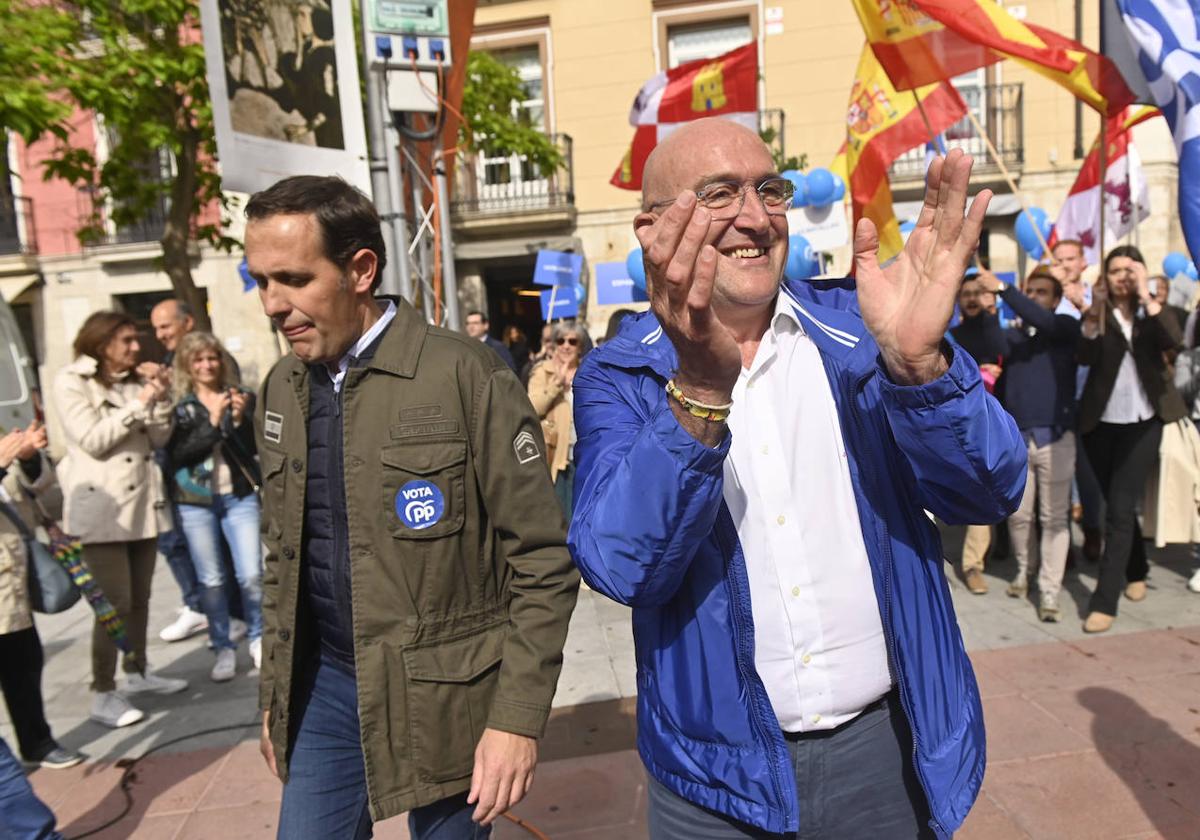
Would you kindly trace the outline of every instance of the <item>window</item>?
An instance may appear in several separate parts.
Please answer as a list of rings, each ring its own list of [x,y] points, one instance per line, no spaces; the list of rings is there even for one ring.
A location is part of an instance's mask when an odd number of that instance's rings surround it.
[[[667,34],[667,68],[673,68],[690,61],[716,57],[736,48],[752,42],[754,38],[749,19],[743,17],[716,21],[668,26]]]
[[[493,51],[492,55],[501,62],[517,70],[525,88],[526,98],[513,104],[514,116],[524,112],[531,124],[545,127],[544,71],[539,44],[530,44],[522,46]]]

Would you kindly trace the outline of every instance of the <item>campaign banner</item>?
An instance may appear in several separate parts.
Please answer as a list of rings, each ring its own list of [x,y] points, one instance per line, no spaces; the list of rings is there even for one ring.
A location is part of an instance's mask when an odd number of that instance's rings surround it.
[[[648,302],[648,297],[643,289],[639,288],[630,277],[625,262],[594,263],[592,270],[598,305],[615,305]]]
[[[370,196],[372,191],[356,55],[359,48],[349,0],[283,3],[276,0],[200,0],[201,24],[223,189],[253,194],[288,176],[317,173],[340,176]]]
[[[573,286],[579,281],[582,270],[583,258],[582,254],[547,250],[538,250],[533,279],[533,284],[545,286]]]
[[[846,209],[842,201],[837,201],[823,206],[807,206],[788,210],[786,215],[789,235],[802,235],[807,239],[814,251],[833,251],[847,244],[850,240]]]
[[[578,315],[582,286],[555,286],[540,293],[541,312],[543,320],[547,322],[574,317]]]

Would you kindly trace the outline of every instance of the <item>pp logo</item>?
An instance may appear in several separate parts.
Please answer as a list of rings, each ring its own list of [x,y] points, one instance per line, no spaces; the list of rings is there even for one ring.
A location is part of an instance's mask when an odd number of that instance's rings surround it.
[[[407,483],[400,488],[395,497],[395,507],[397,515],[406,526],[415,530],[420,530],[428,528],[440,521],[444,513],[444,496],[437,486],[428,481],[416,480]]]

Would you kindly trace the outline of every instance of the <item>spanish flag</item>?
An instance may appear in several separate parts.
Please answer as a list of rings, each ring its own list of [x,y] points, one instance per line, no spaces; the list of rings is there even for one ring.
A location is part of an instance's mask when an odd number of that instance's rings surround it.
[[[901,89],[924,85],[1008,58],[1057,83],[1102,114],[1115,116],[1135,98],[1113,62],[1079,43],[1040,26],[1020,21],[994,0],[853,0],[867,37],[890,78]]]
[[[845,177],[850,188],[855,224],[864,216],[875,222],[879,235],[879,258],[881,262],[896,256],[902,248],[903,242],[893,209],[888,169],[894,160],[909,149],[922,145],[960,120],[967,112],[967,105],[947,80],[900,93],[896,90],[869,45],[864,45],[851,93],[847,115],[846,142],[831,168]]]

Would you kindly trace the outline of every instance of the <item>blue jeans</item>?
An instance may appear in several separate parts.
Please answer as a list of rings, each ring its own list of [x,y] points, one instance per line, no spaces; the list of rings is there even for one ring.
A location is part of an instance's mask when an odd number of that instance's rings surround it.
[[[62,835],[55,830],[55,817],[48,807],[38,799],[27,779],[24,771],[6,743],[0,738],[0,837],[16,840],[63,840]]]
[[[288,766],[288,783],[284,786],[277,840],[325,840],[331,838],[362,840],[372,837],[357,707],[355,676],[323,658],[309,666],[298,702],[298,722]],[[409,812],[409,829],[412,840],[487,840],[491,835],[491,827],[482,827],[470,820],[475,806],[467,805],[465,792]]]
[[[228,494],[214,496],[212,506],[181,504],[179,508],[181,523],[202,589],[202,600],[209,623],[210,638],[216,650],[236,647],[229,639],[229,605],[225,590],[222,536],[230,549],[250,639],[259,639],[262,633],[261,588],[262,567],[259,502],[254,494],[239,498]]]

